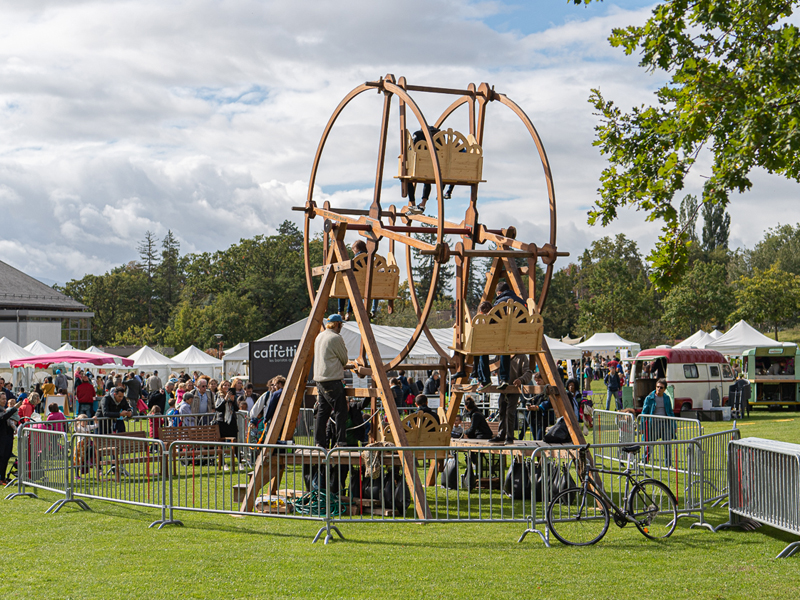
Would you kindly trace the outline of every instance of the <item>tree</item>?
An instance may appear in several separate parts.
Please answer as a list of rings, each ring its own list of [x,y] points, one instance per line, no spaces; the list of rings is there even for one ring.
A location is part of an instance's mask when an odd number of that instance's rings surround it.
[[[724,324],[734,306],[733,297],[727,283],[727,271],[724,265],[717,263],[705,263],[697,260],[679,284],[673,287],[663,300],[662,304],[664,309],[663,320],[666,331],[673,337],[687,337],[699,329]]]
[[[184,282],[184,265],[180,255],[180,244],[172,231],[168,230],[161,243],[161,260],[155,271],[154,282],[155,293],[161,302],[156,306],[155,317],[156,322],[161,328],[168,323],[170,314],[178,302]]]
[[[579,315],[578,306],[578,299],[576,291],[579,275],[579,269],[577,265],[571,264],[570,265],[554,273],[551,282],[547,300],[543,308],[544,330],[545,334],[558,339],[574,333],[577,329]]]
[[[140,346],[149,345],[154,346],[159,344],[161,336],[155,328],[146,324],[142,326],[133,325],[123,332],[117,333],[111,342],[111,345],[118,346]]]
[[[765,270],[773,265],[777,265],[778,269],[796,275],[800,275],[800,222],[796,226],[786,225],[776,227],[768,230],[763,240],[757,244],[753,250],[748,253],[749,265],[753,268]]]
[[[735,292],[737,307],[731,318],[736,319],[745,319],[762,326],[768,327],[774,330],[775,337],[777,341],[779,326],[796,321],[800,310],[800,276],[791,274],[781,270],[775,264],[765,270],[755,269],[753,277],[742,277],[739,281]]]
[[[707,203],[702,205],[702,210],[704,221],[702,236],[703,250],[709,254],[715,253],[718,249],[724,251],[728,249],[728,244],[730,225],[730,216],[721,204],[711,204]]]
[[[424,255],[414,248],[413,253],[414,262],[412,269],[415,282],[415,292],[419,302],[424,303],[428,295],[432,282],[433,271],[435,260],[432,255]],[[440,265],[438,281],[437,279],[434,298],[441,299],[445,297],[450,288],[451,283],[454,279],[454,267],[452,263]],[[415,234],[415,238],[430,244],[436,244],[435,232],[430,234]]]
[[[628,54],[641,52],[640,66],[651,72],[660,71],[668,76],[668,82],[656,91],[656,106],[636,106],[626,113],[593,89],[590,100],[601,116],[595,143],[609,161],[601,176],[600,198],[590,212],[589,223],[610,224],[621,207],[630,206],[648,212],[647,221],[663,220],[662,234],[649,258],[653,268],[651,279],[664,290],[678,282],[687,264],[689,238],[682,229],[672,201],[703,151],[711,157],[711,168],[704,176],[702,203],[726,207],[730,191],[743,192],[751,187],[749,172],[755,167],[799,181],[800,177],[800,30],[788,20],[798,0],[667,0],[657,5],[646,24],[614,29],[609,40],[612,46],[620,47]],[[577,5],[591,0],[572,0]]]
[[[696,196],[690,195],[686,195],[680,203],[679,220],[681,230],[686,232],[687,240],[693,244],[698,243],[697,228],[697,220],[699,209],[698,202]]]
[[[644,332],[648,340],[655,336],[650,331],[656,310],[656,299],[648,283],[647,272],[634,242],[619,234],[615,238],[605,237],[592,243],[591,249],[587,249],[581,257],[581,266],[578,277],[579,311],[578,327],[581,332],[587,335],[596,332],[616,332],[623,336],[636,337],[638,341],[644,342],[641,336]]]
[[[140,264],[144,271],[147,277],[147,295],[146,299],[147,303],[148,321],[147,325],[151,325],[153,320],[152,313],[152,299],[154,291],[153,284],[153,277],[158,266],[157,240],[153,233],[148,230],[145,234],[145,238],[140,242],[137,248],[140,258]]]

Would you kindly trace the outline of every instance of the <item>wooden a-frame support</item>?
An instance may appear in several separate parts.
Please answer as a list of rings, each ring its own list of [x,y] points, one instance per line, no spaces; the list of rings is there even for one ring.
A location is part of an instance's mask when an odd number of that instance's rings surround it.
[[[275,444],[279,439],[287,440],[292,437],[306,390],[306,383],[313,358],[314,343],[321,329],[336,270],[336,263],[349,262],[349,256],[343,241],[346,230],[346,222],[336,226],[325,271],[292,365],[280,400],[266,437],[265,444]],[[407,447],[408,443],[372,329],[362,296],[351,268],[343,268],[344,282],[356,319],[363,336],[364,350],[372,368],[372,376],[381,398],[396,444],[401,447]],[[422,519],[430,519],[431,515],[426,499],[424,488],[418,474],[412,451],[398,451],[406,479],[411,490],[417,516]],[[272,451],[267,449],[260,451],[241,508],[243,512],[253,511],[264,464],[271,459]],[[277,491],[283,471],[278,463],[277,473],[273,475],[270,485],[271,494]]]

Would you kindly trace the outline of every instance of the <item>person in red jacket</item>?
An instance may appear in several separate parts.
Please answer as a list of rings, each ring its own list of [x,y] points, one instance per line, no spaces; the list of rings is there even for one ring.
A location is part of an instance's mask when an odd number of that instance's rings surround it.
[[[96,391],[94,386],[89,380],[88,375],[84,372],[81,377],[81,381],[75,391],[75,397],[77,398],[78,408],[76,416],[82,414],[86,414],[89,419],[93,418],[95,412],[94,409],[94,403],[96,395]]]

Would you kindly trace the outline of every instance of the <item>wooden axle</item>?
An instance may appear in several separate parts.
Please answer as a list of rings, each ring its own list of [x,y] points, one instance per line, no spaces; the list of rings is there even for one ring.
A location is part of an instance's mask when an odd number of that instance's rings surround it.
[[[403,85],[402,88],[407,91],[411,91],[427,93],[434,93],[454,95],[465,95],[473,97],[485,97],[487,96],[482,89],[474,90],[465,90],[454,88],[446,88],[430,86],[408,85]],[[384,80],[380,81],[364,82],[366,87],[384,88]],[[488,95],[488,100],[492,100],[495,93],[492,89]]]

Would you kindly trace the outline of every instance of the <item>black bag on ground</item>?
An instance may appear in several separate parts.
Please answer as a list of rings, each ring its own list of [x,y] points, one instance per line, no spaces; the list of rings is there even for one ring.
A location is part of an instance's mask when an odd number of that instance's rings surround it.
[[[555,424],[548,428],[547,429],[543,437],[543,441],[547,443],[566,443],[570,441],[570,436],[569,431],[563,416],[557,419]]]
[[[551,465],[546,469],[547,473],[540,477],[540,482],[537,489],[543,489],[547,484],[549,492],[549,500],[551,501],[560,493],[565,490],[572,489],[578,490],[576,483],[568,469],[568,465],[563,464],[558,467]],[[574,503],[576,496],[574,493],[568,495],[567,499],[569,503]]]
[[[351,500],[378,500],[382,499],[383,495],[382,478],[379,477],[374,479],[367,477],[363,477],[360,470],[354,470],[352,474],[350,485],[350,496]]]
[[[515,458],[512,461],[506,474],[503,490],[505,494],[509,495],[515,500],[531,500],[531,481],[529,469],[529,464]]]
[[[450,456],[445,461],[441,476],[441,484],[443,488],[450,489],[458,489],[459,486],[458,481],[459,474],[458,469],[458,461],[456,456]]]
[[[324,492],[326,491],[325,474],[325,470],[314,465],[303,465],[303,480],[305,485],[306,491],[318,490]],[[331,471],[330,492],[333,494],[339,494],[339,469],[333,468]],[[346,479],[346,471],[343,478]]]
[[[466,469],[464,473],[461,477],[461,488],[472,492],[477,486],[477,477],[472,460],[472,456],[469,452],[466,459]]]
[[[386,509],[405,513],[408,508],[411,504],[411,494],[406,481],[401,472],[400,478],[390,477],[386,477],[383,492],[384,505]]]

